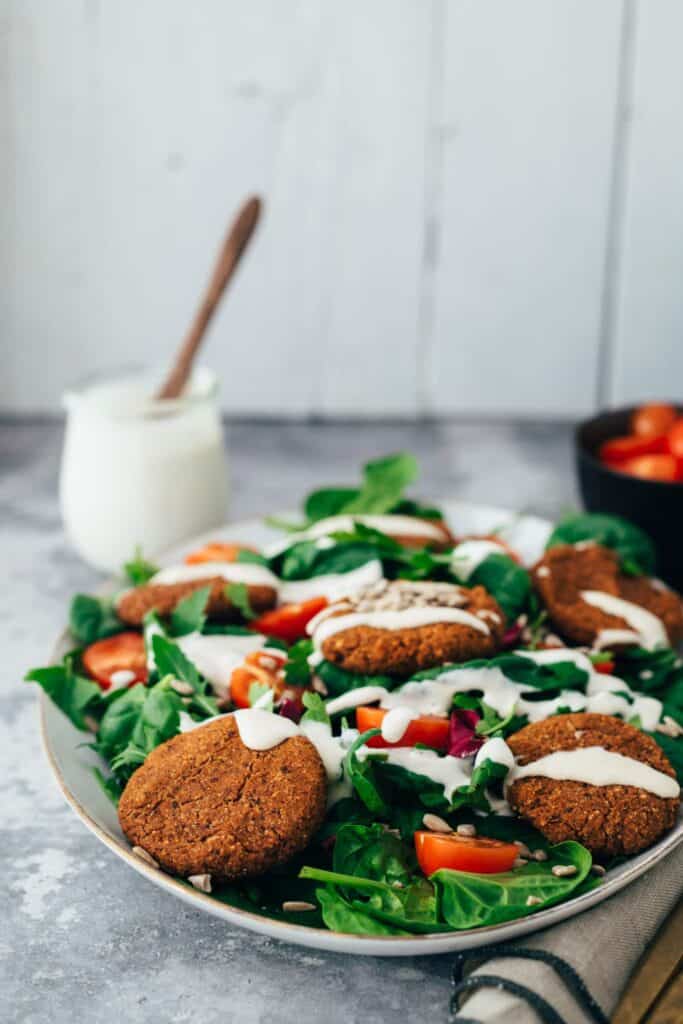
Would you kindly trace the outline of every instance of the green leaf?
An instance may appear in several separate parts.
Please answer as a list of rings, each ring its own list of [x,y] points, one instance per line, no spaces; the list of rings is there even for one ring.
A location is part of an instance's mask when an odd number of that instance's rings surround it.
[[[181,636],[196,632],[201,632],[206,622],[206,610],[211,590],[210,585],[191,592],[177,604],[171,615],[170,628],[173,636]]]
[[[129,692],[136,690],[142,691],[143,699],[137,706],[137,714],[134,719],[126,722],[126,728],[121,730],[121,738],[132,723],[127,742],[113,753],[111,760],[111,769],[118,778],[127,778],[146,758],[149,753],[158,746],[178,733],[180,720],[179,715],[184,706],[181,697],[171,688],[169,678],[165,678],[151,688],[135,687]],[[111,706],[116,709],[118,702]]]
[[[69,619],[70,630],[76,639],[83,645],[89,645],[100,639],[124,631],[127,627],[116,615],[111,598],[98,598],[90,595],[78,594],[73,598],[70,606]]]
[[[579,844],[569,841],[550,848],[547,862],[533,862],[513,871],[490,875],[441,869],[430,877],[436,887],[440,915],[452,928],[461,929],[490,926],[522,917],[560,902],[568,897],[587,877],[592,861],[589,851]],[[552,873],[552,867],[559,864],[568,864],[576,867],[576,874],[570,877],[558,877]],[[528,907],[527,901],[531,895],[541,902]]]
[[[302,697],[302,701],[306,710],[301,719],[301,723],[310,722],[320,722],[330,726],[330,718],[326,709],[325,704],[320,694],[309,691],[305,691]]]
[[[193,663],[187,658],[178,645],[166,637],[155,634],[152,638],[152,644],[155,662],[160,676],[169,676],[187,683],[192,687],[193,691],[192,701],[189,710],[194,710],[207,718],[219,713],[214,699],[208,695],[208,684],[202,678]]]
[[[343,511],[347,513],[381,514],[390,512],[402,497],[404,489],[416,479],[418,474],[418,464],[414,456],[408,453],[399,453],[368,462],[364,468],[364,481],[359,494],[345,505]]]
[[[378,880],[391,884],[397,882],[405,885],[409,883],[417,867],[414,849],[380,824],[365,825],[359,824],[345,824],[337,831],[333,857],[333,867],[336,872]]]
[[[286,684],[290,686],[309,686],[311,679],[311,668],[308,661],[313,649],[313,645],[311,639],[301,639],[289,648],[287,661],[284,668]]]
[[[596,513],[569,515],[557,524],[547,543],[547,548],[560,544],[574,544],[581,541],[590,540],[616,551],[620,558],[622,570],[632,575],[653,575],[656,567],[656,554],[654,544],[645,532],[633,524],[619,517]]]
[[[354,906],[334,889],[319,888],[316,892],[316,897],[321,908],[324,923],[330,930],[349,934],[370,935],[406,935],[411,933],[378,920],[368,913],[360,906]]]
[[[677,780],[682,787],[683,785],[683,738],[675,738],[659,732],[647,733],[656,741],[663,751],[670,763],[676,774]]]
[[[339,668],[330,662],[323,661],[316,667],[315,671],[326,687],[330,697],[335,697],[354,689],[367,686],[382,686],[389,690],[394,689],[400,682],[388,676],[375,676],[355,675]]]
[[[481,585],[496,599],[509,622],[515,620],[527,607],[531,591],[531,585],[528,572],[507,555],[494,553],[483,560],[472,574],[468,582],[469,586]]]
[[[258,617],[250,605],[248,588],[245,583],[229,583],[225,589],[225,594],[228,599],[241,613],[247,622]]]
[[[159,567],[144,558],[140,547],[137,546],[133,558],[124,564],[123,569],[125,574],[130,582],[135,586],[143,585],[149,581],[159,571]]]
[[[372,737],[381,733],[381,729],[373,729],[360,734],[348,750],[344,763],[344,772],[358,796],[368,809],[372,812],[379,815],[386,813],[388,809],[387,805],[378,786],[373,759],[367,758],[361,761],[357,756],[357,751],[362,746]]]
[[[112,776],[106,777],[99,768],[94,768],[93,773],[102,790],[115,806],[118,807],[119,800],[123,789],[122,785]]]
[[[52,701],[70,720],[80,730],[87,731],[86,717],[96,712],[101,704],[103,696],[100,686],[91,680],[77,674],[73,671],[70,659],[66,659],[64,664],[29,670],[24,681],[37,682]]]
[[[327,487],[314,491],[304,501],[304,512],[310,523],[341,514],[350,502],[356,499],[360,492],[358,488]]]

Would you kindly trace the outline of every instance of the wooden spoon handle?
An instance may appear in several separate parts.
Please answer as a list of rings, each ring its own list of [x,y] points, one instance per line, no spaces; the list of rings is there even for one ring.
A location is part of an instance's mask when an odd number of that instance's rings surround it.
[[[193,360],[198,350],[208,325],[227,285],[235,271],[258,222],[261,210],[261,200],[255,196],[245,202],[231,226],[220,250],[206,292],[180,348],[174,364],[157,397],[161,399],[176,399],[183,391],[190,374]]]

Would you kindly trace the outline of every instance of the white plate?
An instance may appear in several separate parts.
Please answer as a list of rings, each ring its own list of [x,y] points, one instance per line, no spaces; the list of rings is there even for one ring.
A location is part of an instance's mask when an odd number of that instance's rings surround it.
[[[509,939],[546,927],[577,914],[611,896],[649,869],[683,841],[683,820],[656,845],[611,872],[598,889],[520,920],[492,927],[410,937],[362,937],[277,921],[237,908],[233,908],[191,888],[172,877],[146,864],[133,854],[119,826],[115,809],[99,787],[91,769],[102,764],[95,754],[82,746],[83,736],[44,695],[41,704],[42,734],[47,755],[64,796],[88,828],[111,850],[146,878],[193,906],[237,925],[270,937],[318,949],[363,955],[410,956],[450,952]],[[485,534],[506,524],[500,533],[530,562],[537,558],[545,544],[550,528],[550,523],[535,517],[514,515],[504,510],[449,501],[443,505],[447,516],[457,534]],[[262,545],[277,535],[258,521],[246,521],[213,531],[182,546],[160,561],[168,565],[206,539],[236,540]],[[66,632],[57,645],[55,660],[59,660],[69,645]]]

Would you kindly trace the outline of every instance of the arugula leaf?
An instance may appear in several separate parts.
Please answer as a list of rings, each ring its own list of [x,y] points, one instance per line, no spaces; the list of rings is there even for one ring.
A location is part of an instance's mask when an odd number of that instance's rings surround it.
[[[184,598],[179,601],[172,613],[170,623],[172,636],[181,636],[196,632],[201,632],[206,622],[206,608],[211,590],[210,585],[193,591]]]
[[[331,726],[330,718],[326,709],[325,704],[320,694],[306,690],[302,696],[302,702],[306,710],[302,716],[301,723],[312,722],[320,722]]]
[[[79,730],[88,731],[86,719],[91,714],[95,714],[101,705],[103,693],[99,685],[89,679],[74,673],[71,657],[67,658],[62,664],[30,670],[24,677],[25,681],[38,683],[49,697]]]
[[[126,626],[116,615],[112,600],[108,598],[98,598],[90,595],[78,594],[72,599],[69,614],[69,624],[72,635],[83,645],[89,645],[98,640],[125,630]]]
[[[573,544],[586,540],[593,540],[602,545],[616,551],[620,558],[622,570],[631,575],[653,575],[656,567],[656,554],[654,545],[648,535],[637,526],[620,517],[596,513],[569,515],[557,524],[547,543],[547,548],[560,544]]]
[[[312,674],[308,659],[312,652],[313,646],[311,639],[303,639],[298,641],[289,648],[287,661],[284,668],[286,684],[290,686],[309,686]]]
[[[130,582],[135,586],[143,585],[149,581],[159,571],[159,567],[143,557],[141,548],[137,545],[132,559],[124,564],[123,569],[125,574]]]
[[[508,621],[513,621],[526,609],[531,591],[531,585],[528,572],[507,555],[500,553],[493,553],[483,560],[471,576],[468,582],[469,586],[482,585],[495,598],[502,609]]]
[[[225,594],[228,599],[241,613],[245,619],[249,621],[258,617],[252,608],[249,599],[248,586],[244,583],[229,583],[225,589]]]
[[[161,676],[169,676],[187,683],[193,688],[192,701],[190,705],[190,710],[194,710],[206,717],[211,717],[219,712],[214,698],[208,695],[208,684],[202,678],[194,665],[184,654],[179,646],[166,637],[157,634],[152,637],[152,646],[157,670]]]
[[[436,885],[439,914],[452,928],[461,929],[489,926],[522,917],[555,904],[567,898],[587,878],[592,862],[589,851],[576,842],[569,841],[550,847],[548,861],[529,863],[520,869],[495,875],[480,874],[441,869],[431,876],[431,881]],[[558,864],[569,864],[577,868],[575,875],[558,877],[552,873],[552,867]],[[531,895],[541,902],[528,907],[527,900]]]

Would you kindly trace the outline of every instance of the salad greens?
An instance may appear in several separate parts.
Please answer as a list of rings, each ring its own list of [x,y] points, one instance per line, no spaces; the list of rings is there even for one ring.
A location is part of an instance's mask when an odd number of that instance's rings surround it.
[[[620,517],[596,513],[570,514],[557,524],[547,543],[547,548],[560,544],[575,544],[582,541],[591,540],[606,547],[614,549],[619,556],[622,570],[631,575],[654,574],[656,567],[656,554],[653,542],[640,528]]]
[[[113,602],[110,598],[98,597],[81,594],[77,594],[72,600],[69,613],[69,626],[74,638],[82,644],[86,645],[123,631],[127,628],[116,615]]]

